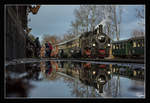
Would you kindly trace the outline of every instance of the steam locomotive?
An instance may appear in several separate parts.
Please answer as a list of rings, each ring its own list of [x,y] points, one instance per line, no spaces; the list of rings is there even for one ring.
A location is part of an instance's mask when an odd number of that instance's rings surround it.
[[[97,58],[95,57],[102,58],[107,57],[109,56],[110,42],[110,37],[104,33],[103,34],[102,25],[98,25],[93,31],[86,32],[82,34],[81,34],[74,38],[70,40],[64,42],[57,45],[59,49],[58,56],[58,57],[63,58],[82,58],[80,57],[87,58]]]

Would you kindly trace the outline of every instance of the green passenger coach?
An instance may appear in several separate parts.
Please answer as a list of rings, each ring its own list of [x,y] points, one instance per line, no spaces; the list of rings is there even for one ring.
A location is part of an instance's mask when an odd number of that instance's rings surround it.
[[[112,52],[113,56],[118,57],[144,57],[144,37],[142,36],[143,37],[129,38],[131,39],[116,41],[112,42]]]

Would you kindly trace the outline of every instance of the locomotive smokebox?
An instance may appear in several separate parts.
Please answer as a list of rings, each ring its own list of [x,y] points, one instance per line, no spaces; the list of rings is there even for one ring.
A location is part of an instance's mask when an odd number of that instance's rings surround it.
[[[99,28],[100,33],[104,32],[103,31],[103,25],[101,24],[100,23]]]

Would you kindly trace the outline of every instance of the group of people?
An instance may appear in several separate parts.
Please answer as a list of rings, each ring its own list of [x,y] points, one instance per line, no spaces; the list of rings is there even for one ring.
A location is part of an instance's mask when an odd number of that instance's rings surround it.
[[[40,57],[41,55],[41,49],[42,49],[39,39],[39,37],[38,37],[33,41],[31,40],[29,36],[27,36],[26,39],[26,56],[29,57]],[[46,54],[42,54],[46,56],[44,57],[49,57],[47,58],[51,57],[51,53],[53,48],[51,43],[47,41],[46,40],[45,46],[45,50],[43,49],[45,53]]]
[[[45,57],[51,57],[51,53],[53,48],[51,43],[47,41],[46,40],[45,47]],[[36,48],[35,46],[36,50],[35,54],[38,58],[40,54],[41,45],[40,47],[40,44],[38,36],[35,40]]]

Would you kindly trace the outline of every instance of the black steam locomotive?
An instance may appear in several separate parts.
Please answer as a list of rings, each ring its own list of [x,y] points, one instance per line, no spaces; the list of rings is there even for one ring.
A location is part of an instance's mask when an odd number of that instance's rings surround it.
[[[86,63],[82,63],[82,69],[80,69],[80,73],[79,78],[81,82],[87,85],[90,85],[96,88],[97,90],[98,88],[99,93],[103,93],[103,87],[111,78],[111,74],[110,76],[111,71],[110,70],[109,65],[103,64],[96,64]]]

